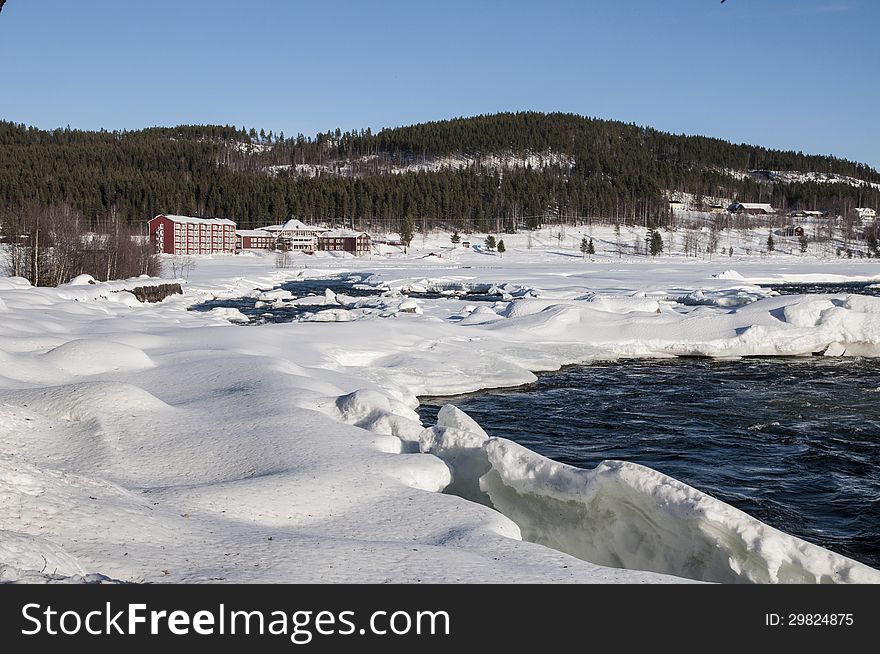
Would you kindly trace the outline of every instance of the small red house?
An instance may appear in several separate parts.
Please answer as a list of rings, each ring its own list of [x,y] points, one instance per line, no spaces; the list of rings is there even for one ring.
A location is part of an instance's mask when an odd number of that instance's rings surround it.
[[[322,233],[317,236],[317,249],[320,251],[341,251],[348,252],[357,256],[364,254],[368,254],[371,250],[371,238],[369,234],[352,230],[339,229],[327,231]]]
[[[159,253],[182,255],[223,253],[234,254],[236,246],[235,224],[232,220],[213,218],[204,218],[160,214],[149,221],[149,233],[151,242]]]
[[[266,230],[236,230],[237,242],[237,250],[258,250],[275,249],[276,245],[276,236],[267,231]]]

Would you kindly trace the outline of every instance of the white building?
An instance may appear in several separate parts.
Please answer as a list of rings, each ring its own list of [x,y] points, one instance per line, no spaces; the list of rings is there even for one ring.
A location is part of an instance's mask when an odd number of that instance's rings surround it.
[[[310,226],[296,219],[291,219],[282,224],[264,227],[259,230],[272,234],[276,240],[276,246],[280,249],[284,249],[293,251],[314,252],[317,248],[316,236],[328,230],[324,227]]]
[[[871,208],[862,207],[858,207],[853,209],[855,214],[855,218],[861,223],[873,221],[877,215],[875,209]]]

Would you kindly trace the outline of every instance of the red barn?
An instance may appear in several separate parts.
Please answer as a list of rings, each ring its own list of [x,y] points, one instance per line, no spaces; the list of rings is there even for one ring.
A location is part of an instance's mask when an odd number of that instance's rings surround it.
[[[160,214],[149,221],[150,242],[156,247],[157,252],[178,255],[225,253],[234,254],[236,246],[235,224],[232,220],[213,218],[204,218]]]

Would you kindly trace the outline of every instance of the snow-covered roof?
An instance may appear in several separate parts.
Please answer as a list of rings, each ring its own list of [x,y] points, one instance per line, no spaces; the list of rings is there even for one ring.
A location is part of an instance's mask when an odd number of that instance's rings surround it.
[[[401,237],[396,233],[388,233],[384,234],[380,234],[372,236],[371,239],[373,242],[384,243],[398,243],[402,242]]]
[[[236,234],[239,236],[258,237],[272,237],[273,235],[269,232],[263,229],[256,229],[254,230],[236,230]]]
[[[327,230],[318,236],[321,238],[355,238],[363,235],[367,235],[366,232],[344,229]]]
[[[325,231],[324,227],[306,225],[306,224],[296,219],[291,219],[282,224],[271,225],[261,228],[262,229],[272,232],[279,232],[283,231],[294,232],[299,231],[311,233]]]
[[[862,207],[858,207],[854,210],[861,216],[873,216],[877,215],[875,209],[871,208]]]
[[[235,227],[236,223],[233,221],[227,219],[213,218],[205,218],[193,217],[169,214],[160,214],[156,216],[156,218],[163,216],[176,223],[197,224],[206,224],[204,223],[226,225]]]
[[[764,203],[735,202],[732,206],[735,207],[740,207],[746,210],[762,210],[769,213],[775,212],[775,210],[770,204]]]
[[[309,226],[297,219],[290,219],[284,223],[282,227],[286,230],[315,230],[316,228],[312,226]]]

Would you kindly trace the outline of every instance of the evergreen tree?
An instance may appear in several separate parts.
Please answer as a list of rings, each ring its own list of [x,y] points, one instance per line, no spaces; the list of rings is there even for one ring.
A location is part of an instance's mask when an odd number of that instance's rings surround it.
[[[733,256],[734,251],[732,246],[730,246],[728,250],[728,256],[731,257]]]
[[[412,218],[408,213],[402,221],[400,229],[400,236],[403,243],[404,243],[408,248],[414,236],[414,223]]]
[[[454,231],[450,238],[450,239],[453,244],[457,244],[460,243],[461,239],[459,233],[456,231]]]
[[[768,254],[774,251],[775,249],[775,242],[772,235],[772,231],[768,236],[767,243],[766,241],[767,247]]]
[[[648,239],[649,243],[649,248],[651,256],[656,256],[663,252],[663,242],[662,237],[658,231],[653,228],[649,230],[649,235]]]
[[[595,253],[595,249],[594,245],[593,240],[594,239],[590,238],[588,244],[587,254],[592,255],[596,254]]]
[[[799,238],[799,248],[801,253],[806,253],[808,248],[808,240],[805,234],[802,234]]]
[[[496,238],[492,235],[488,235],[485,240],[485,244],[486,248],[490,251],[494,250],[496,246]]]
[[[504,243],[503,239],[500,239],[497,244],[497,250],[499,254],[503,255],[506,250],[506,247]]]

